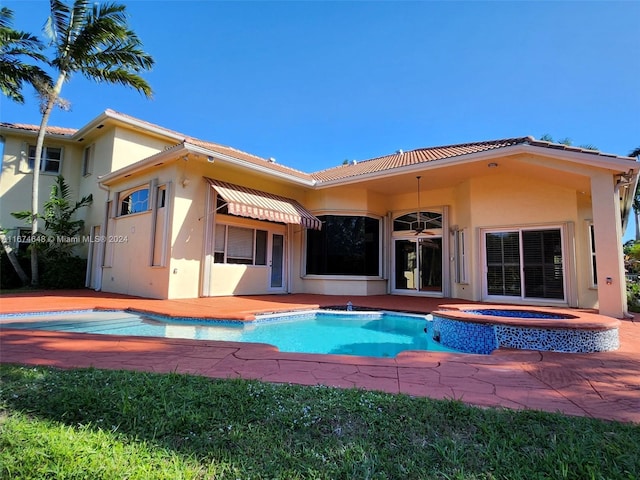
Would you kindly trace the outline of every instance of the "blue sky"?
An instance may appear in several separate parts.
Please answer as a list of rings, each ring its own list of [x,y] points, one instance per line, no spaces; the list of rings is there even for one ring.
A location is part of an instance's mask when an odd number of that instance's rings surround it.
[[[640,144],[640,2],[541,1],[405,2],[328,1],[248,2],[119,0],[127,6],[131,24],[156,62],[153,71],[145,75],[155,92],[152,101],[120,86],[98,85],[77,76],[64,86],[63,95],[72,104],[71,112],[55,111],[49,124],[79,128],[108,107],[195,137],[229,145],[307,172],[337,166],[345,160],[362,160],[405,149],[547,133],[557,139],[568,137],[577,145],[591,144],[606,152],[625,155]],[[14,28],[40,34],[48,13],[48,0],[2,0],[2,4],[14,10]],[[25,90],[29,102],[22,106],[0,99],[0,120],[39,124],[38,105],[31,90]]]

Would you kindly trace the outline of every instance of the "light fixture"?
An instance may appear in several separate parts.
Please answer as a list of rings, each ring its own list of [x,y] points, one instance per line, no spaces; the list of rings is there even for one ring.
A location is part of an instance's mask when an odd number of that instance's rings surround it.
[[[207,162],[212,163],[214,163],[214,157],[210,156],[207,157]]]
[[[425,232],[427,222],[421,222],[422,214],[421,216],[420,195],[420,182],[421,176],[416,176],[417,182],[417,201],[418,203],[416,213],[416,218],[417,222],[416,227],[414,230],[416,236],[424,233],[428,235],[433,235],[429,232]]]
[[[498,163],[492,162],[487,165],[490,168],[495,168],[499,165],[497,164]]]

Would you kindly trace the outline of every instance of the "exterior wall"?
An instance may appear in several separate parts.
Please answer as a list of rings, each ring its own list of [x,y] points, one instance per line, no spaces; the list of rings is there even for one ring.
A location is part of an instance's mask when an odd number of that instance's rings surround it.
[[[171,209],[175,201],[173,190],[174,167],[168,166],[143,176],[133,176],[110,187],[109,199],[113,202],[105,236],[104,265],[102,269],[102,291],[127,294],[152,298],[170,298],[170,273],[172,266],[170,242],[167,243],[167,255],[162,266],[152,266],[153,242],[157,238],[153,232],[154,213],[152,209],[153,195],[150,189],[149,210],[142,212],[121,216],[117,214],[119,209],[118,201],[120,193],[141,186],[166,185],[168,189],[165,208]],[[171,227],[166,232],[171,239]]]
[[[36,136],[21,135],[13,136],[6,135],[4,145],[4,155],[2,161],[2,174],[0,178],[0,225],[7,230],[9,238],[17,233],[17,228],[29,228],[26,222],[14,218],[10,213],[18,211],[31,210],[31,196],[33,176],[28,166],[28,146],[36,144]],[[46,138],[44,147],[63,147],[61,173],[64,177],[66,182],[74,192],[78,192],[80,151],[73,143],[62,139],[54,138]],[[50,196],[51,187],[55,182],[57,174],[40,172],[39,194],[40,204],[44,203]]]
[[[206,188],[210,188],[197,173],[190,170],[196,166],[179,159],[173,168],[174,188],[174,198],[170,242],[171,248],[169,272],[169,285],[168,298],[195,298],[201,295],[201,262],[203,255],[204,228],[206,224],[205,209]],[[188,178],[188,184],[184,185],[183,181]],[[186,173],[187,163],[189,172],[187,178]]]
[[[515,175],[496,175],[471,180],[470,210],[472,222],[470,226],[473,232],[472,241],[472,249],[474,261],[470,262],[471,268],[471,278],[472,300],[483,300],[484,258],[482,233],[483,229],[528,227],[533,226],[554,226],[573,225],[574,230],[583,227],[578,210],[575,191],[538,180]],[[566,287],[571,287],[571,280],[576,276],[570,269],[574,253],[565,247],[575,244],[580,245],[579,253],[584,253],[584,239],[578,234],[573,238],[565,238],[564,262],[565,270],[564,275]],[[574,258],[581,272],[588,271],[590,258],[583,255]],[[589,293],[583,284],[578,287],[573,287],[579,299],[586,302]],[[572,293],[565,287],[565,294],[569,299]],[[564,234],[571,235],[569,230]]]

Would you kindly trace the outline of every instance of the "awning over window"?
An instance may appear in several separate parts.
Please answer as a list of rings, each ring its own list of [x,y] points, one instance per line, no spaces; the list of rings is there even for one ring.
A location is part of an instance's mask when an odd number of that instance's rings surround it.
[[[290,224],[298,224],[310,229],[321,230],[321,221],[303,207],[295,200],[265,192],[236,185],[212,179],[206,178],[209,183],[222,198],[227,202],[229,214],[234,215]]]

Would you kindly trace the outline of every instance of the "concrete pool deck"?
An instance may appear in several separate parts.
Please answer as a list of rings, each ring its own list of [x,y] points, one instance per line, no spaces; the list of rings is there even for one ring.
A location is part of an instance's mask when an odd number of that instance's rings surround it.
[[[117,336],[22,330],[0,329],[0,362],[68,368],[96,368],[185,373],[217,378],[245,378],[271,382],[352,387],[440,399],[456,399],[477,406],[541,410],[611,420],[640,423],[640,318],[621,321],[619,328],[621,347],[617,351],[585,354],[508,350],[498,350],[490,355],[454,354],[439,352],[406,352],[393,359],[279,352],[272,346],[261,344]],[[131,309],[174,316],[251,319],[254,314],[311,309],[325,306],[353,304],[362,307],[428,313],[441,304],[466,302],[454,299],[390,296],[352,297],[297,294],[287,295],[206,298],[179,300],[156,300],[84,290],[26,292],[0,295],[0,314],[104,308],[109,309]]]

